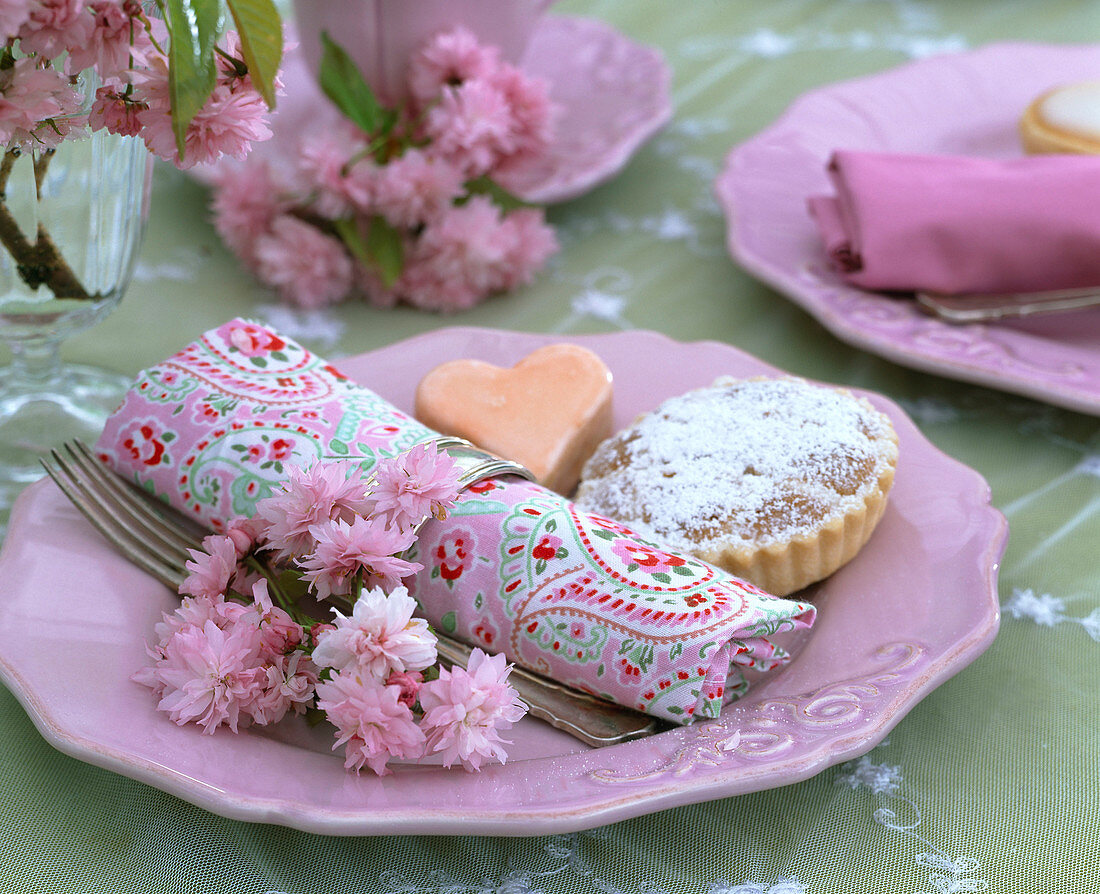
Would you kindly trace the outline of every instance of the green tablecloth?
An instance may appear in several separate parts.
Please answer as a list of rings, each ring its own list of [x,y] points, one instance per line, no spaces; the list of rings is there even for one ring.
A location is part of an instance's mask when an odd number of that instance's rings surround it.
[[[676,809],[577,834],[542,838],[391,837],[339,839],[222,819],[139,783],[68,758],[46,745],[11,693],[0,689],[0,892],[280,892],[304,894],[528,892],[768,892],[772,894],[959,891],[1094,891],[1100,889],[1100,700],[1095,669],[1100,658],[1100,423],[1097,419],[896,366],[842,344],[796,307],[737,268],[725,251],[725,223],[712,197],[711,183],[728,149],[770,123],[798,94],[820,84],[888,68],[915,56],[961,50],[995,40],[1079,41],[1100,38],[1100,6],[1080,0],[861,0],[697,0],[676,4],[654,0],[570,1],[555,10],[607,19],[633,38],[661,47],[673,67],[674,120],[614,181],[551,212],[565,250],[533,287],[454,318],[345,306],[320,319],[306,342],[331,356],[362,351],[450,323],[563,334],[647,327],[683,340],[723,340],[798,374],[877,390],[901,402],[934,444],[983,473],[1012,530],[999,581],[1004,615],[998,640],[979,660],[925,698],[868,756],[782,789]],[[233,315],[269,315],[273,298],[240,270],[205,220],[205,190],[173,171],[161,168],[139,276],[114,316],[67,347],[69,357],[133,373]]]

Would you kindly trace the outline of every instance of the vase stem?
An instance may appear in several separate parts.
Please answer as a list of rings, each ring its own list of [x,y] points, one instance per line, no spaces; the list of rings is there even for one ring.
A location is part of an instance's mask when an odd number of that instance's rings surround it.
[[[44,338],[15,340],[9,343],[12,353],[12,360],[6,372],[11,381],[4,385],[37,387],[56,382],[60,374],[61,365],[59,340],[48,337]]]

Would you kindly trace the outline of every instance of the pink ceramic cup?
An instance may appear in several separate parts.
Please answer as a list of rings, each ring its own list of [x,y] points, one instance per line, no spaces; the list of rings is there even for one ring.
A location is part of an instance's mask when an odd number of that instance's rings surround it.
[[[504,60],[515,63],[520,60],[540,16],[554,0],[295,0],[294,5],[302,52],[310,67],[317,72],[321,52],[320,35],[325,31],[350,54],[381,101],[390,106],[400,103],[406,97],[405,74],[408,58],[434,34],[458,24],[465,25],[483,43],[498,46]]]

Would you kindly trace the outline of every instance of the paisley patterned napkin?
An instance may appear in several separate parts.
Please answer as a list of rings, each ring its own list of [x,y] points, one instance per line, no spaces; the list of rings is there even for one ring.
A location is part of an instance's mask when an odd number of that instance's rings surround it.
[[[492,651],[505,651],[511,660],[569,685],[680,723],[717,715],[723,703],[743,693],[752,677],[786,663],[790,656],[775,640],[813,624],[813,606],[776,598],[703,562],[668,553],[613,521],[583,512],[561,496],[529,482],[507,476],[468,488],[446,520],[425,523],[413,557],[425,567],[406,583],[431,623],[459,638]],[[141,374],[105,427],[96,451],[117,471],[150,489],[170,504],[215,529],[234,516],[252,514],[254,505],[277,487],[290,464],[307,465],[319,460],[356,459],[366,467],[436,434],[295,343],[262,326],[237,319],[207,333],[173,357]]]

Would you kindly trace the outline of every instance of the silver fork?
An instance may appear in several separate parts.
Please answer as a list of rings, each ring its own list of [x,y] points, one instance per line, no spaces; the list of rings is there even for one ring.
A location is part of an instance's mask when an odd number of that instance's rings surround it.
[[[948,322],[961,324],[1001,320],[1077,310],[1100,305],[1100,287],[1021,293],[947,295],[928,292],[917,292],[916,297],[918,305],[923,311]]]
[[[118,476],[100,461],[85,444],[76,439],[51,452],[51,459],[42,459],[43,467],[65,495],[95,528],[126,558],[176,593],[187,574],[185,564],[190,558],[187,550],[200,548],[201,539],[211,532]],[[515,665],[509,678],[521,698],[528,704],[530,713],[587,744],[598,747],[627,741],[657,732],[660,724],[653,718],[569,688]],[[465,666],[471,648],[436,631],[439,655],[445,662]]]

